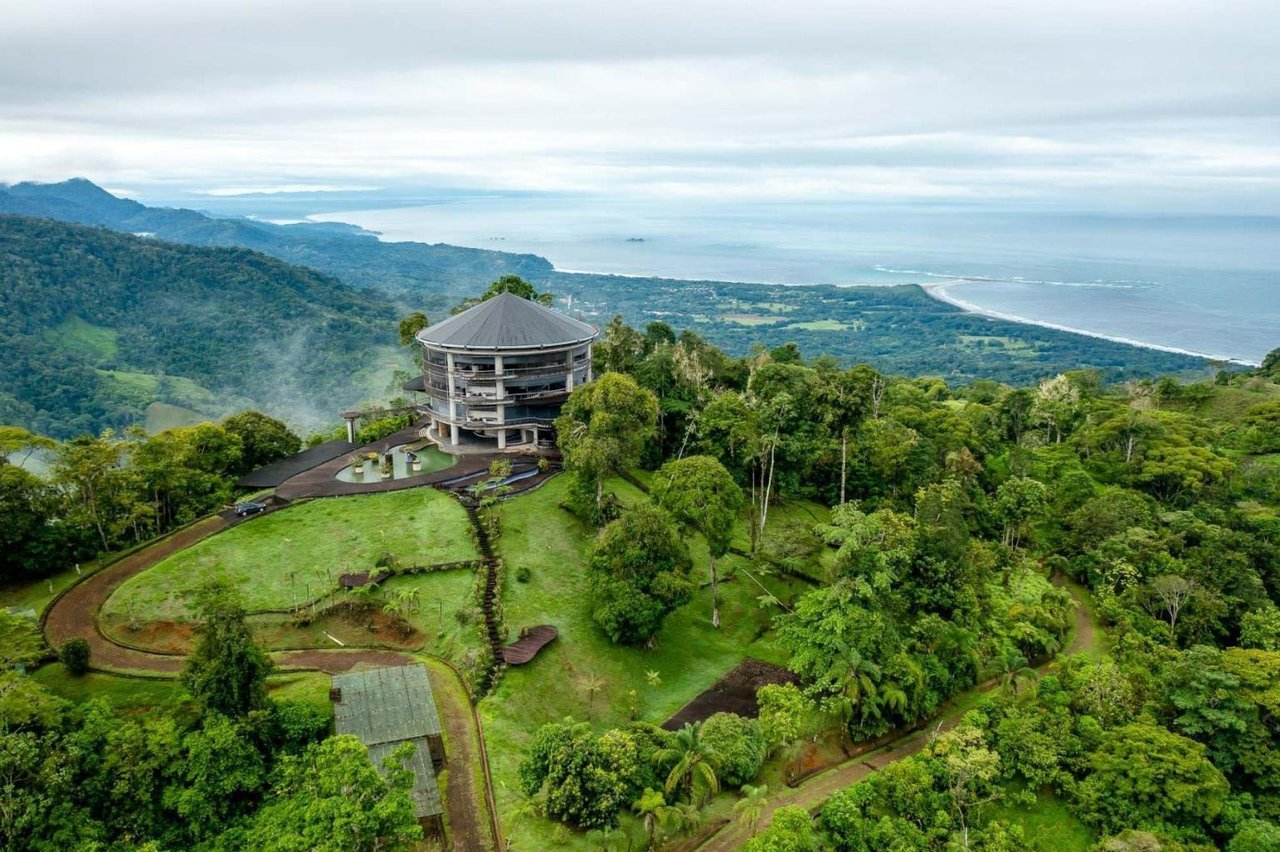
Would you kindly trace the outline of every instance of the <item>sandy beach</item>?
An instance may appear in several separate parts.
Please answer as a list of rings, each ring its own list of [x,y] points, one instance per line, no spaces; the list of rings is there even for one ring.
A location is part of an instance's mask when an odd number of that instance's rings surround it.
[[[930,296],[968,312],[995,319],[1042,327],[1134,346],[1245,366],[1259,366],[1258,362],[1217,354],[1170,346],[1119,336],[1109,335],[1077,327],[1045,321],[1036,320],[1013,314],[987,309],[967,301],[953,294],[951,290],[962,286],[967,282],[963,279],[935,283],[923,283],[919,284]]]

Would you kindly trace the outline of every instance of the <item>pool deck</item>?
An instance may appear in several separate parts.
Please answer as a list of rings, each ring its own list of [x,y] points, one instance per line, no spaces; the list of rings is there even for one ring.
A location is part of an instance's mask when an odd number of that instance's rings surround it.
[[[492,461],[500,459],[519,464],[521,457],[506,453],[493,453],[459,456],[456,464],[446,468],[415,476],[396,479],[376,479],[366,482],[345,482],[337,479],[338,472],[349,466],[351,455],[372,452],[382,454],[395,447],[421,441],[417,427],[408,427],[379,440],[363,446],[352,446],[340,456],[319,464],[287,479],[276,488],[275,496],[288,500],[311,497],[331,497],[386,492],[426,486],[446,487],[455,480],[476,478],[487,471]],[[512,491],[523,491],[537,486],[551,474],[550,470],[513,484]]]

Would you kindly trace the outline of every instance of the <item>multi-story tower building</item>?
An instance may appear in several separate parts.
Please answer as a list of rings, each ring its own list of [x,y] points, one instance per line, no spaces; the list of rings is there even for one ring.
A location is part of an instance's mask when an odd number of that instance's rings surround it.
[[[503,293],[420,331],[415,338],[423,348],[423,376],[405,387],[425,394],[426,402],[419,406],[430,419],[431,434],[446,451],[521,448],[531,449],[551,445],[553,422],[572,389],[592,380],[592,346],[598,331],[592,326],[510,293]]]

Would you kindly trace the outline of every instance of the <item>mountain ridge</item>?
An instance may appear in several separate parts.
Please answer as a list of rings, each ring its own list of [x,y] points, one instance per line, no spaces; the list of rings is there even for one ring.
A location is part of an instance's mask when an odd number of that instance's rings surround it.
[[[334,412],[366,399],[371,369],[392,359],[397,306],[383,294],[357,290],[330,276],[241,247],[199,247],[123,234],[111,229],[22,216],[0,215],[0,346],[8,364],[0,374],[0,420],[59,437],[137,423],[154,401],[183,406],[202,416],[216,416],[249,404],[265,407],[304,427],[331,422]]]

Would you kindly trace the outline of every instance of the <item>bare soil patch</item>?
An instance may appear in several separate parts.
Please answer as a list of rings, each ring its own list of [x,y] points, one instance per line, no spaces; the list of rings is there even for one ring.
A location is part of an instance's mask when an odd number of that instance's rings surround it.
[[[727,712],[750,718],[758,716],[759,708],[756,698],[756,690],[767,684],[798,683],[798,677],[783,667],[752,658],[744,660],[709,688],[697,696],[663,724],[663,729],[677,730],[687,723],[701,722],[717,712]]]

